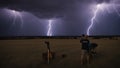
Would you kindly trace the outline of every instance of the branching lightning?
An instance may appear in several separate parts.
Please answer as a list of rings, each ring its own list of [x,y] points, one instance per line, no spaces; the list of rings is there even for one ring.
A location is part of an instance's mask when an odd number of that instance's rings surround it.
[[[19,15],[21,22],[21,28],[23,28],[23,19],[22,15]]]
[[[14,16],[12,25],[13,24],[14,26],[17,20],[17,15],[19,18],[21,23],[20,27],[21,25],[21,29],[23,25],[23,20],[22,16],[20,12],[14,10],[10,10],[11,14],[15,15]]]
[[[15,24],[16,18],[16,11],[12,10],[11,10],[14,15],[13,22],[13,26]]]
[[[47,36],[52,36],[52,21],[54,20],[48,20],[48,29]]]
[[[110,2],[108,3],[104,2],[99,4],[97,4],[92,8],[96,8],[95,9],[93,13],[93,18],[92,16],[90,25],[87,30],[87,35],[90,35],[91,28],[93,28],[93,26],[97,17],[98,12],[102,12],[103,13],[108,12],[108,13],[112,12],[110,13],[114,12],[113,13],[115,12],[119,17],[120,15],[120,7],[119,0],[110,0]]]

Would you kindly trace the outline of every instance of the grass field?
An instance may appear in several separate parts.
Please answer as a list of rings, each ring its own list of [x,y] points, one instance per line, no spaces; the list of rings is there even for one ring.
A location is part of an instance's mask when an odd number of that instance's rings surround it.
[[[90,41],[98,44],[98,47],[96,48],[97,54],[91,61],[92,62],[88,65],[80,65],[81,46],[81,44],[79,43],[79,39],[25,39],[23,40],[0,40],[0,68],[120,68],[120,39],[116,40],[111,39],[91,39]],[[47,50],[47,48],[44,42],[45,41],[50,41],[50,46],[52,51],[56,53],[56,55],[55,59],[50,62],[50,64],[46,64],[44,60],[42,58],[42,53],[46,52]],[[62,54],[64,54],[67,56],[64,58],[62,58]]]

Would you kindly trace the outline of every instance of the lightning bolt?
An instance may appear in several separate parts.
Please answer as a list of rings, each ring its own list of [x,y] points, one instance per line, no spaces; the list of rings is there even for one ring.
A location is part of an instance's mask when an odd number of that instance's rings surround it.
[[[48,20],[48,25],[49,23],[48,28],[47,36],[52,36],[52,20]]]
[[[19,15],[21,22],[21,28],[23,28],[23,21],[24,23],[22,15],[19,14]]]
[[[119,17],[120,15],[120,8],[119,10],[120,7],[119,0],[113,0],[115,1],[111,0],[110,3],[103,3],[105,2],[95,5],[95,9],[96,8],[93,13],[94,13],[93,17],[91,19],[91,23],[87,30],[87,35],[90,35],[91,28],[92,28],[95,22],[96,16],[97,18],[98,11],[102,11],[102,13],[107,13],[105,12],[109,13],[113,13],[113,12],[117,14]]]
[[[20,20],[21,24],[22,25],[20,25],[22,29],[23,25],[23,19],[21,14],[20,13],[20,12],[13,10],[11,10],[11,11],[14,16],[13,20],[13,24],[14,26],[17,18],[17,16],[18,16]]]
[[[13,26],[15,24],[16,20],[16,11],[12,10],[11,10],[14,15],[13,22]]]
[[[87,30],[87,35],[90,35],[90,30],[92,27],[94,23],[95,18],[96,20],[97,13],[100,7],[100,5],[98,4],[95,11],[94,10],[94,14],[92,18],[91,19],[91,23]]]

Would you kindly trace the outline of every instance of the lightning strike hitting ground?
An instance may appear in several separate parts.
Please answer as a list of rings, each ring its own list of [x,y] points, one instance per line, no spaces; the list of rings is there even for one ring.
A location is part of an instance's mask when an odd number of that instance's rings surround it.
[[[52,36],[52,21],[54,20],[48,20],[48,25],[49,23],[48,28],[47,36]]]
[[[100,5],[98,4],[94,13],[94,16],[92,17],[90,26],[89,26],[87,31],[87,35],[90,35],[90,30],[92,27],[94,23],[94,21],[97,15],[97,13],[100,7]]]
[[[92,29],[95,22],[97,15],[99,11],[103,13],[107,13],[105,12],[110,13],[116,13],[119,17],[120,15],[120,6],[119,2],[120,2],[119,0],[110,0],[110,2],[108,3],[103,3],[105,2],[98,4],[97,3],[94,7],[96,8],[93,13],[94,13],[92,18],[91,19],[91,23],[87,30],[87,35],[90,35],[91,29],[91,27]]]

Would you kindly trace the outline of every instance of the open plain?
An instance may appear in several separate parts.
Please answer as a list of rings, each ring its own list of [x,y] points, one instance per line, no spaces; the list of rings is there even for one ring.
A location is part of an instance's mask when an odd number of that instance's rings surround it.
[[[120,39],[110,39],[106,38],[96,39],[91,38],[90,41],[98,44],[98,47],[96,49],[97,53],[93,58],[92,56],[90,64],[86,64],[82,65],[80,64],[81,46],[79,39],[29,39],[5,40],[0,40],[0,68],[120,68]],[[48,65],[42,57],[42,53],[46,52],[47,51],[47,47],[45,43],[43,42],[48,41],[50,42],[50,45],[51,51],[55,52],[55,59],[50,62]],[[62,55],[66,55],[65,56],[63,59]]]

